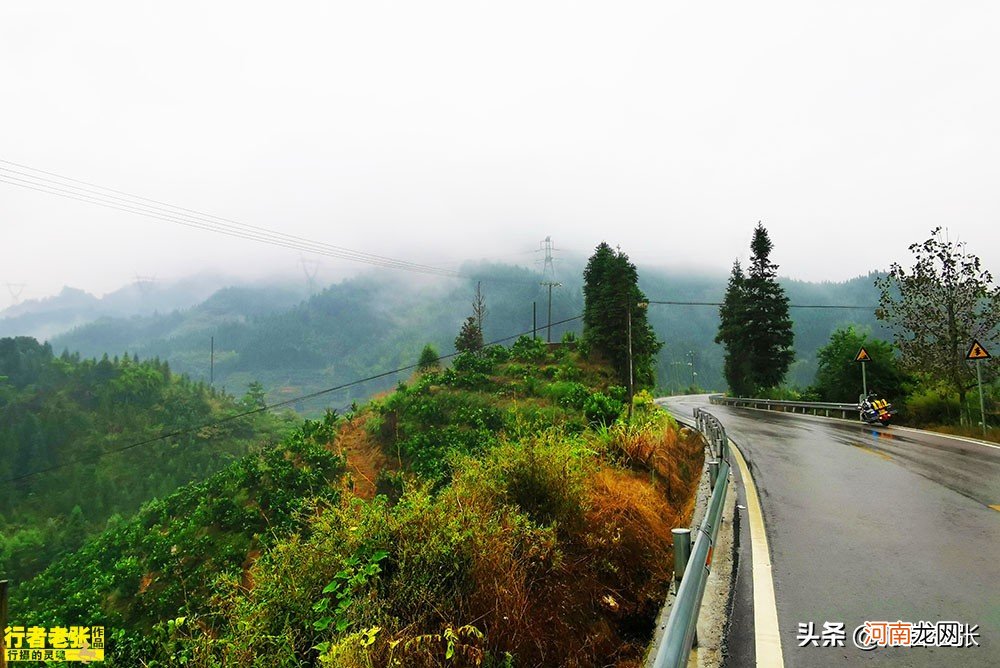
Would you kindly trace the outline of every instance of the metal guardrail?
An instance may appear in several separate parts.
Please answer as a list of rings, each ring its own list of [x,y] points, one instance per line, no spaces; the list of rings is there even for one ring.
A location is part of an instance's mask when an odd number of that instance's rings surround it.
[[[678,540],[675,532],[675,571],[683,573],[674,603],[653,666],[657,668],[676,668],[687,666],[695,636],[698,615],[711,565],[713,550],[722,516],[730,469],[728,440],[724,427],[714,416],[699,408],[694,411],[697,429],[706,437],[712,458],[709,463],[712,492],[707,511],[698,529],[693,548],[687,540],[687,549],[677,549]],[[683,559],[686,553],[690,553],[686,564],[680,569],[677,559]]]
[[[721,395],[713,395],[709,398],[712,404],[756,408],[768,410],[780,410],[786,412],[799,412],[804,414],[808,412],[817,415],[822,414],[827,417],[837,413],[846,420],[851,413],[856,417],[859,413],[859,407],[857,403],[839,403],[788,401],[734,397],[725,397]]]

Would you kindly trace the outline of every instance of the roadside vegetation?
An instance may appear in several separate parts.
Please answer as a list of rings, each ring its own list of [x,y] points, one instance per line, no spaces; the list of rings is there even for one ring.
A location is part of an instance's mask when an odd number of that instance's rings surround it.
[[[643,392],[637,394],[632,422],[623,420],[625,393],[609,367],[570,344],[554,347],[523,337],[510,348],[494,347],[460,355],[449,369],[429,367],[393,392],[346,416],[308,422],[278,446],[247,457],[208,479],[145,506],[134,518],[108,530],[16,590],[11,615],[24,624],[103,624],[109,627],[111,665],[426,666],[638,665],[671,579],[671,528],[689,523],[704,453],[701,437],[681,429]]]
[[[249,571],[250,589],[236,576],[220,579],[216,594],[222,615],[211,619],[211,632],[203,631],[204,617],[188,617],[173,635],[197,665],[439,666],[638,665],[671,579],[670,530],[689,521],[702,458],[701,438],[682,430],[643,393],[638,397],[633,422],[623,422],[623,392],[603,366],[587,362],[566,346],[551,352],[545,344],[523,337],[509,351],[498,346],[460,356],[449,370],[427,372],[352,417],[343,426],[360,423],[390,463],[378,472],[377,495],[370,502],[349,493],[316,508],[299,531],[278,542]],[[352,461],[373,450],[357,447],[347,454],[348,470],[373,471],[370,463]]]
[[[87,360],[71,354],[54,355],[50,346],[26,337],[0,339],[0,492],[0,573],[15,582],[24,582],[62,554],[79,548],[89,537],[135,513],[143,502],[171,493],[180,485],[207,477],[250,452],[259,443],[278,439],[293,427],[291,416],[262,413],[203,429],[197,427],[255,407],[260,398],[252,393],[241,400],[172,373],[168,365],[158,360],[141,361],[128,356]],[[112,454],[115,450],[171,432],[183,432],[152,447]]]
[[[747,384],[745,376],[729,373],[749,365],[749,358],[731,352],[749,350],[748,338],[738,332],[726,357],[728,385],[734,394],[776,399],[839,402],[856,402],[863,390],[860,363],[853,361],[863,347],[872,359],[866,363],[867,387],[893,402],[901,423],[954,434],[983,438],[983,412],[980,407],[976,364],[981,364],[986,425],[985,438],[1000,442],[1000,379],[996,357],[975,362],[965,359],[974,341],[995,354],[1000,354],[1000,289],[978,259],[961,244],[948,240],[941,228],[935,228],[926,241],[909,246],[915,262],[908,270],[895,263],[888,273],[873,277],[880,294],[877,316],[891,331],[891,342],[874,336],[871,327],[845,323],[835,329],[826,345],[817,349],[816,358],[818,369],[813,384],[803,390],[780,385],[780,378],[765,383]],[[734,332],[725,324],[734,322],[733,315],[748,312],[739,300],[747,297],[747,292],[738,288],[746,283],[737,263],[721,314],[720,341],[725,342]]]
[[[276,445],[260,448],[204,480],[148,503],[130,520],[119,520],[14,590],[10,619],[24,625],[106,625],[109,666],[573,666],[639,666],[672,578],[671,528],[689,525],[704,459],[702,437],[677,425],[641,388],[631,402],[620,365],[607,362],[606,341],[620,348],[608,329],[589,327],[579,342],[572,335],[556,346],[523,336],[510,347],[481,345],[482,313],[463,327],[463,350],[446,368],[425,348],[417,373],[394,390],[341,417],[329,410],[322,420],[307,421]],[[650,366],[658,342],[638,312],[632,333],[644,342],[636,372],[642,389],[652,381]],[[634,269],[620,251],[613,259],[627,274],[617,285],[638,298]]]

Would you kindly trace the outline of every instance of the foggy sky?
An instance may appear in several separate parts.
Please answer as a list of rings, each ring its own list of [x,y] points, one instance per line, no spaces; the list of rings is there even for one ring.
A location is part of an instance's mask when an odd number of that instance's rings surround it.
[[[997,273],[1000,154],[1000,4],[993,2],[539,2],[135,2],[39,2],[0,4],[0,158],[210,213],[355,249],[453,268],[468,258],[526,262],[547,234],[565,251],[585,256],[602,240],[621,246],[638,264],[727,272],[735,257],[747,258],[752,228],[760,218],[771,234],[781,275],[806,280],[844,280],[911,257],[905,248],[942,224]],[[10,302],[3,283],[26,283],[23,299],[51,294],[68,284],[101,294],[143,275],[167,280],[204,270],[250,277],[298,272],[301,254],[74,202],[0,183],[0,308]],[[361,266],[324,258],[319,278],[332,281]]]

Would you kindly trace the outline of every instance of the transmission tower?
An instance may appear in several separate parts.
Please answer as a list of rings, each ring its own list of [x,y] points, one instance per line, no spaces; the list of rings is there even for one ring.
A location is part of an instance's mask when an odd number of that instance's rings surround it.
[[[544,252],[544,259],[538,261],[543,263],[543,277],[550,281],[554,279],[555,273],[554,263],[555,259],[553,253],[559,249],[553,247],[551,236],[547,236],[544,240],[540,242],[540,246],[537,252]]]
[[[320,263],[318,260],[308,260],[304,257],[300,257],[300,263],[306,277],[310,297],[316,293],[316,275],[317,275]]]
[[[21,283],[8,283],[6,285],[10,294],[14,306],[20,302],[20,297],[27,284]]]

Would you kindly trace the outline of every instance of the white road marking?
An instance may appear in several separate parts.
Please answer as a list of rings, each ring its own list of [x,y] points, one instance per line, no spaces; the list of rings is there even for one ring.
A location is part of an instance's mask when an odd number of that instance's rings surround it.
[[[1000,445],[973,438],[902,426],[894,426],[886,433],[892,433],[892,431],[905,431],[919,434],[928,435],[960,441],[971,444],[979,445],[995,449],[1000,449]],[[830,416],[823,416],[801,413],[788,413],[781,411],[770,411],[765,409],[747,406],[730,406],[723,404],[719,406],[761,411],[761,412],[786,414],[801,418],[804,417],[811,418],[815,418],[819,420],[829,420],[859,425],[864,425],[860,420],[852,419],[847,419]]]
[[[758,494],[748,467],[737,446],[730,440],[730,450],[740,469],[745,489],[751,543],[755,640],[756,665],[780,667],[784,666],[782,653],[770,555]]]

